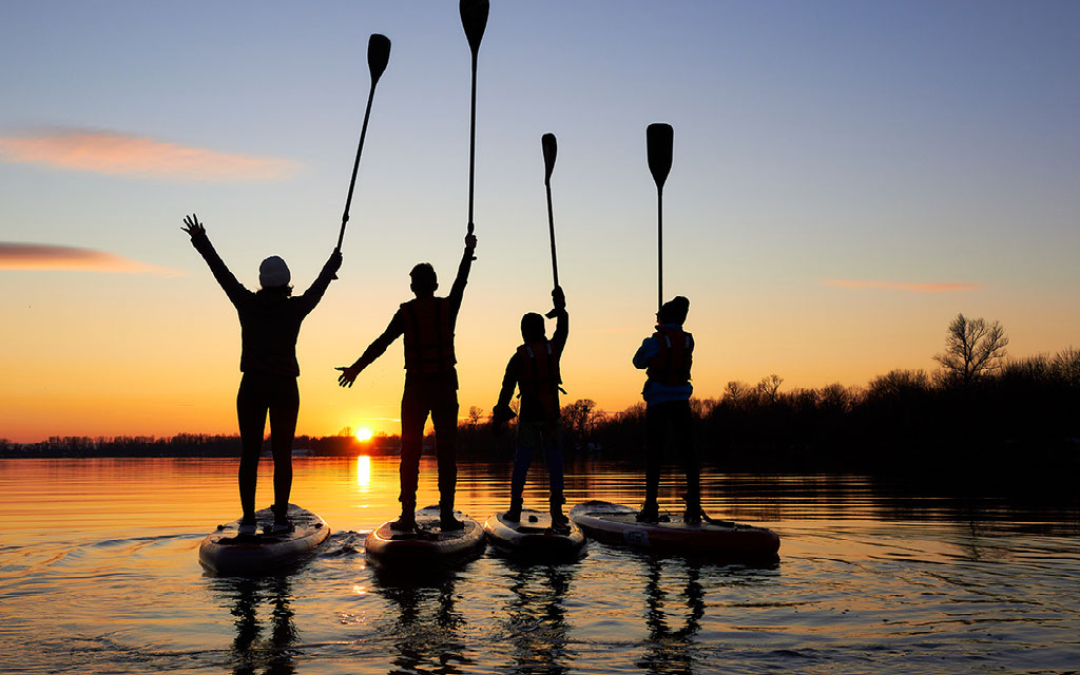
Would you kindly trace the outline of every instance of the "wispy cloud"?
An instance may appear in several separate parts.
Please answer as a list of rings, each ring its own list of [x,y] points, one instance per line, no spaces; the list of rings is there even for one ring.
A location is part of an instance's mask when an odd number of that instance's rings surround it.
[[[188,147],[147,137],[140,137],[105,131],[81,129],[62,129],[38,134],[0,138],[0,161],[28,163],[69,170],[89,171],[113,175],[129,175],[144,178],[185,181],[233,182],[240,181],[272,181],[285,179],[294,173],[296,164],[288,160],[218,152],[206,149]]]
[[[975,283],[953,282],[918,283],[885,281],[881,280],[837,279],[828,279],[823,282],[829,286],[848,289],[897,290],[924,293],[935,293],[976,290],[982,288],[981,284]]]
[[[177,271],[144,263],[106,252],[89,249],[50,245],[0,242],[0,271],[7,270],[80,271],[103,273],[175,275]]]

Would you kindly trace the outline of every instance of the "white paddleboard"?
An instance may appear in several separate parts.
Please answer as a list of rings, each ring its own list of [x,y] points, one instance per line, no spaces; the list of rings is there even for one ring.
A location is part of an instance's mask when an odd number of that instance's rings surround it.
[[[550,514],[523,508],[519,522],[507,520],[503,511],[488,518],[484,526],[484,530],[493,546],[507,554],[524,560],[542,562],[568,561],[576,559],[583,551],[586,541],[581,528],[572,522],[562,528],[553,528]]]
[[[258,575],[283,571],[303,560],[320,544],[330,536],[330,529],[318,515],[290,503],[288,514],[294,528],[289,532],[274,534],[270,532],[275,517],[270,509],[264,509],[256,512],[257,534],[243,536],[239,534],[239,520],[223,525],[204,539],[199,550],[199,561],[210,570],[221,574]]]
[[[367,557],[378,568],[387,572],[420,573],[444,569],[478,556],[482,553],[486,545],[483,529],[477,521],[459,512],[455,512],[456,517],[464,523],[464,529],[443,531],[440,525],[440,510],[438,506],[428,506],[415,512],[417,528],[406,532],[392,530],[388,521],[369,534],[365,542]]]

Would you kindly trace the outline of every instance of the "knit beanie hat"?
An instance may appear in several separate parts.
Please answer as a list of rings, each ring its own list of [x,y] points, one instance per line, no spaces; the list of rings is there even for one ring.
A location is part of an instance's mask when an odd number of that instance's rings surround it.
[[[284,260],[277,256],[272,256],[267,258],[261,263],[259,273],[259,280],[262,287],[267,288],[281,287],[287,285],[291,279],[291,274]]]

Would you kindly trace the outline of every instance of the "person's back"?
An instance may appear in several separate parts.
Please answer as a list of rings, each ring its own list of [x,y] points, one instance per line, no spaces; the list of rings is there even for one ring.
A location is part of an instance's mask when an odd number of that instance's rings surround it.
[[[456,364],[454,345],[454,332],[456,316],[449,299],[429,295],[415,298],[399,306],[404,323],[403,332],[405,368],[410,375],[435,375],[451,372]]]
[[[250,295],[248,299],[237,306],[242,330],[242,349],[241,370],[245,372],[255,370],[285,375],[298,376],[300,371],[296,355],[296,345],[303,320],[314,307],[309,297],[291,297],[279,291],[264,289]]]
[[[541,422],[553,426],[553,421],[557,421],[559,413],[559,387],[561,383],[560,366],[561,350],[554,347],[551,341],[534,339],[519,346],[516,353],[519,358],[518,384],[521,402],[519,421],[524,422]]]

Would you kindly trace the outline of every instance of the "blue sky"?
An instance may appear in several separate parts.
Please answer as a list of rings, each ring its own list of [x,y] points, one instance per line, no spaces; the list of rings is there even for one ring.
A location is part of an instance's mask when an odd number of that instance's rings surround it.
[[[859,385],[893,368],[933,368],[949,320],[959,312],[1005,323],[1016,357],[1073,346],[1079,331],[1080,171],[1080,6],[1072,2],[612,2],[493,2],[479,66],[476,220],[481,247],[458,330],[463,404],[490,408],[523,311],[543,309],[551,286],[540,135],[553,131],[560,141],[553,182],[560,274],[574,314],[565,371],[573,393],[617,411],[637,400],[642,378],[628,360],[650,328],[656,293],[655,190],[645,162],[644,127],[659,120],[675,126],[675,161],[665,189],[665,292],[688,295],[699,352],[695,379],[699,395],[719,396],[727,380],[755,381],[775,371],[786,386]],[[227,3],[56,2],[9,4],[0,34],[0,270],[13,290],[0,303],[9,324],[2,357],[18,375],[1,386],[0,437],[25,423],[72,418],[68,431],[108,425],[158,434],[228,425],[240,342],[233,312],[178,228],[184,213],[199,213],[226,262],[250,286],[263,256],[285,255],[300,289],[313,279],[336,237],[369,84],[365,55],[368,34],[382,32],[394,42],[389,66],[378,86],[338,282],[304,328],[299,351],[309,433],[332,433],[352,418],[395,418],[401,365],[396,351],[371,368],[365,391],[342,396],[331,369],[355,358],[408,296],[407,270],[420,259],[433,262],[447,290],[460,252],[467,206],[469,55],[454,2]],[[12,263],[16,244],[87,248],[134,262],[121,273],[73,271],[58,257],[31,271]]]

